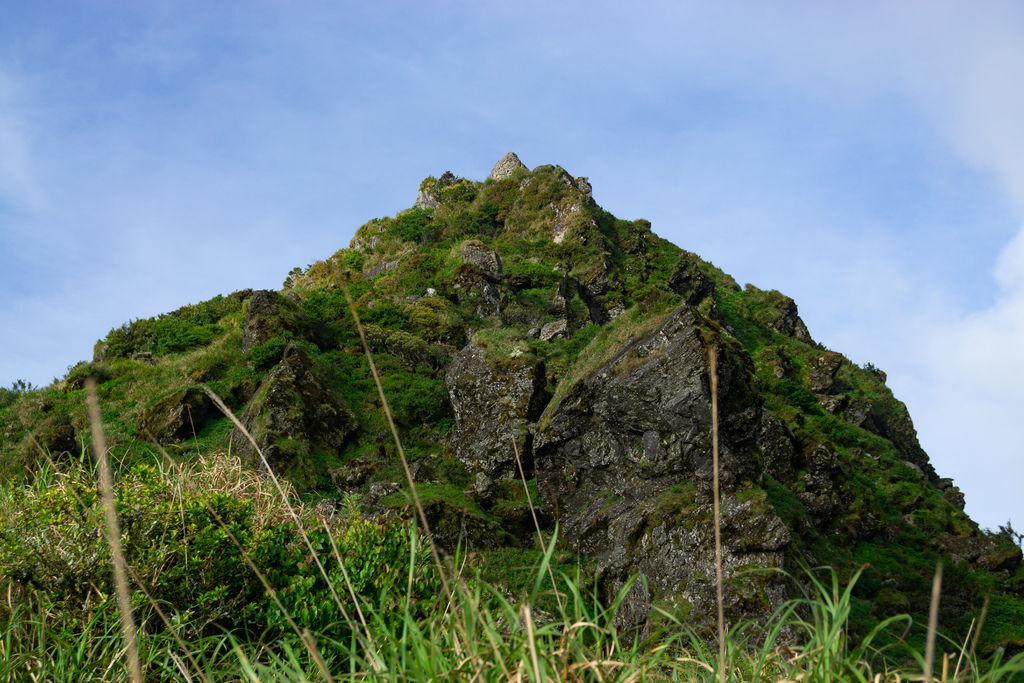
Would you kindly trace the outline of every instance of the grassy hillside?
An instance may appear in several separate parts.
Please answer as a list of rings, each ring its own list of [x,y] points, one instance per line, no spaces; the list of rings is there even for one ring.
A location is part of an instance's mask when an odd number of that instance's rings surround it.
[[[742,498],[778,515],[792,534],[785,567],[795,578],[792,589],[815,587],[802,567],[831,566],[839,585],[849,587],[833,616],[855,640],[843,642],[836,632],[826,647],[836,649],[837,667],[859,667],[855,644],[899,613],[913,615],[909,632],[890,625],[873,642],[891,645],[908,639],[912,653],[922,648],[932,580],[937,562],[945,567],[939,624],[961,646],[976,637],[976,651],[987,656],[1024,648],[1024,570],[1010,531],[983,533],[963,512],[962,496],[949,480],[941,479],[920,447],[907,409],[885,385],[885,374],[816,344],[797,314],[795,302],[776,291],[741,286],[713,265],[657,236],[645,220],[623,221],[603,211],[591,198],[589,184],[553,165],[474,183],[448,174],[424,180],[417,208],[368,222],[356,232],[352,245],[305,269],[294,269],[276,293],[245,290],[116,327],[96,345],[94,358],[73,367],[60,382],[38,389],[20,386],[0,392],[0,570],[10,586],[6,610],[0,613],[8,650],[26,662],[47,652],[44,636],[52,631],[71,639],[63,647],[94,652],[97,663],[117,648],[105,544],[92,530],[99,522],[87,450],[92,440],[85,407],[85,378],[94,376],[120,495],[127,558],[137,575],[135,606],[147,620],[154,670],[170,672],[181,647],[166,638],[177,633],[218,667],[273,661],[277,674],[293,665],[315,666],[283,614],[329,641],[319,641],[333,666],[370,667],[364,637],[389,643],[382,651],[391,673],[415,665],[452,671],[462,665],[437,651],[461,629],[482,628],[468,642],[488,648],[491,671],[538,676],[531,646],[542,649],[548,671],[606,671],[619,665],[583,663],[625,657],[624,669],[703,676],[701,666],[675,658],[698,653],[678,624],[667,633],[582,631],[576,639],[574,619],[610,625],[616,591],[585,558],[546,541],[554,537],[559,510],[544,508],[526,451],[525,484],[516,477],[479,484],[476,472],[454,453],[457,432],[445,373],[470,341],[498,368],[544,367],[542,394],[554,405],[628,344],[653,332],[679,306],[693,307],[704,332],[751,368],[756,405],[773,418],[774,438],[789,456],[775,464],[766,448],[762,471],[736,485]],[[435,612],[430,596],[441,590],[421,542],[416,550],[406,528],[413,515],[408,484],[342,284],[355,302],[425,512],[438,542],[466,576],[482,576],[458,591],[458,609]],[[794,674],[806,666],[795,654],[815,651],[828,629],[820,624],[809,632],[798,621],[819,613],[803,607],[778,619],[795,661],[750,650],[759,637],[752,632],[734,635],[733,665],[744,676]],[[206,388],[240,416],[286,485],[284,500],[258,472],[256,452],[214,404]],[[350,561],[358,574],[354,599],[343,588],[338,566],[317,577],[312,556]],[[685,517],[695,507],[683,491],[658,498],[666,515]],[[272,602],[243,557],[250,556],[282,601]],[[371,614],[368,627],[355,628],[351,612],[357,602]],[[534,623],[520,617],[529,606],[535,617],[536,633],[518,631],[509,625]],[[421,640],[395,639],[396,629],[420,633]],[[909,655],[894,644],[887,667]],[[292,500],[300,512],[292,519],[282,501]],[[295,540],[300,525],[310,543]]]

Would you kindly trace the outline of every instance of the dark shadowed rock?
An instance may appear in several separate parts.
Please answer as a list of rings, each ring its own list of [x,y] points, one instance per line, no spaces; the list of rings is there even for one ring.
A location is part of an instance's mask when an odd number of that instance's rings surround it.
[[[669,280],[668,285],[672,291],[685,297],[686,302],[694,307],[707,298],[714,295],[714,282],[691,263],[683,261],[679,263]]]
[[[76,432],[70,418],[67,414],[60,413],[48,416],[40,425],[33,435],[36,445],[44,450],[49,456],[54,457],[64,454],[77,455],[81,452],[81,446],[76,436]]]
[[[791,482],[794,477],[794,469],[793,464],[796,457],[795,439],[782,421],[766,412],[761,415],[760,427],[757,436],[757,446],[759,450],[765,473],[780,482]]]
[[[487,350],[481,345],[470,343],[456,355],[446,374],[445,379],[455,419],[455,427],[451,443],[457,457],[472,471],[482,472],[491,477],[518,477],[513,442],[518,448],[526,469],[530,467],[530,443],[527,425],[539,416],[548,398],[544,388],[546,382],[544,365],[528,354],[497,359],[488,357]]]
[[[839,509],[842,502],[836,489],[833,484],[836,475],[839,471],[839,460],[836,453],[823,444],[818,444],[806,455],[805,472],[801,479],[803,487],[796,495],[810,513],[820,521],[831,519]]]
[[[162,444],[175,443],[194,437],[211,416],[215,416],[217,412],[206,393],[199,387],[193,386],[177,390],[163,397],[142,411],[139,420],[139,432],[145,439],[152,439]]]
[[[271,467],[276,471],[311,476],[312,463],[307,461],[314,449],[336,453],[356,427],[356,419],[347,405],[318,375],[312,360],[304,350],[293,344],[286,349],[282,359],[270,372],[241,416],[241,422],[250,433]],[[232,449],[245,457],[259,459],[250,441],[236,429],[232,434]]]
[[[815,344],[804,322],[799,316],[797,304],[792,298],[780,295],[781,299],[778,308],[780,316],[767,324],[769,327],[782,334],[793,337],[810,345]]]
[[[685,304],[670,315],[653,333],[625,345],[603,366],[575,384],[564,397],[545,411],[534,446],[539,489],[547,505],[556,510],[564,537],[584,553],[597,559],[603,573],[618,581],[637,571],[644,573],[653,595],[670,595],[702,613],[714,607],[713,528],[710,522],[710,495],[712,478],[710,401],[706,333],[709,322]],[[732,532],[724,535],[727,575],[733,575],[739,566],[781,567],[790,533],[763,497],[743,500],[741,482],[755,478],[760,469],[757,441],[760,431],[768,434],[761,439],[779,460],[787,456],[784,433],[775,424],[761,428],[761,411],[754,389],[750,357],[734,347],[722,346],[719,365],[721,420],[721,477],[725,500],[725,519]],[[775,581],[762,578],[747,585],[742,580],[731,582],[726,594],[734,614],[763,617],[764,604],[779,605],[786,593]],[[644,591],[636,587],[628,619],[636,621]],[[788,468],[776,461],[773,466],[784,477]]]

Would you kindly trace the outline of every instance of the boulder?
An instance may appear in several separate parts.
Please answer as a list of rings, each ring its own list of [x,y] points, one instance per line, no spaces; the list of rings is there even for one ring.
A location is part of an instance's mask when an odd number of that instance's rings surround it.
[[[811,391],[818,394],[833,394],[835,378],[844,358],[840,353],[829,351],[811,359],[808,365],[806,375],[806,382]]]
[[[446,374],[445,379],[455,419],[455,427],[451,441],[456,457],[472,471],[481,472],[492,478],[508,478],[518,476],[513,442],[518,449],[526,471],[531,469],[531,440],[528,427],[540,415],[549,397],[545,390],[546,376],[544,365],[531,355],[525,354],[497,359],[488,357],[488,350],[472,341],[456,355]]]
[[[281,296],[276,292],[268,290],[255,290],[250,298],[242,337],[242,352],[247,353],[255,346],[263,344],[287,331],[300,335],[306,331],[301,319],[303,315],[294,302]]]
[[[314,449],[330,453],[339,451],[347,438],[357,427],[356,418],[343,399],[337,395],[317,373],[311,357],[301,348],[291,343],[285,350],[281,361],[271,370],[242,414],[241,422],[265,456],[267,462],[275,471],[293,474],[293,480],[300,488],[310,482],[313,464],[308,460]],[[231,438],[233,451],[258,463],[258,456],[251,442],[236,427]]]
[[[517,169],[527,169],[515,153],[509,152],[496,163],[489,174],[488,178],[495,181],[502,180],[511,176]]]
[[[956,486],[951,478],[940,478],[937,483],[938,488],[942,491],[944,496],[949,502],[963,512],[965,506],[965,498],[959,487]]]
[[[177,443],[194,437],[210,417],[216,416],[218,412],[207,395],[200,387],[192,386],[177,390],[161,398],[141,412],[138,423],[140,433],[144,438],[154,440],[162,444]]]
[[[551,341],[564,338],[568,336],[568,321],[563,318],[544,324],[540,330],[539,334],[539,338],[544,341]]]
[[[710,623],[714,608],[713,529],[710,516],[712,476],[710,394],[706,333],[712,324],[685,303],[648,335],[623,345],[608,362],[577,382],[544,412],[535,439],[534,458],[540,492],[548,509],[557,510],[562,536],[580,551],[596,559],[603,575],[615,585],[637,571],[645,575],[651,597],[640,587],[631,592],[630,620],[636,621],[659,596],[678,602],[677,607],[692,610],[696,621]],[[720,338],[719,389],[720,413],[720,470],[724,504],[726,573],[731,579],[726,591],[731,614],[753,618],[765,615],[765,604],[776,606],[785,599],[785,589],[774,579],[737,579],[739,566],[781,568],[790,533],[761,493],[743,497],[740,492],[761,470],[757,439],[766,429],[777,442],[786,436],[770,426],[763,428],[749,355]],[[778,459],[789,456],[785,445],[775,445]],[[783,463],[772,466],[786,477]]]
[[[471,240],[461,244],[460,253],[464,262],[470,264],[491,280],[497,282],[503,278],[503,270],[500,257],[496,251],[489,248],[477,240]]]

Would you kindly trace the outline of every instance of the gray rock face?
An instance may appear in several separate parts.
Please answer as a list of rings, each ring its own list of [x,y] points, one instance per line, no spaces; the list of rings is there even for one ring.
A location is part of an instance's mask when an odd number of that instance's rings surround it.
[[[422,189],[418,193],[414,203],[414,207],[420,209],[436,209],[440,204],[438,200],[430,193]]]
[[[943,492],[944,497],[963,512],[965,505],[965,499],[964,495],[959,488],[954,483],[952,479],[948,478],[940,478],[937,483],[938,488]]]
[[[356,429],[356,419],[342,398],[336,395],[316,373],[312,360],[306,352],[296,345],[290,345],[285,351],[282,359],[270,372],[241,416],[241,421],[263,453],[269,465],[276,471],[289,471],[299,476],[299,484],[303,474],[312,476],[311,463],[305,461],[312,448],[330,452],[340,449],[348,435]],[[236,429],[232,432],[232,450],[244,457],[258,459],[254,448],[247,438]]]
[[[588,177],[577,177],[573,179],[576,186],[587,198],[592,199],[592,187]]]
[[[511,176],[514,171],[521,168],[525,169],[526,167],[514,152],[509,152],[498,161],[492,169],[488,177],[492,180],[502,180]]]
[[[803,490],[798,492],[797,496],[811,514],[819,520],[826,520],[831,518],[841,506],[841,500],[833,484],[834,478],[839,469],[839,460],[835,453],[825,446],[818,444],[807,457],[805,472],[802,478]]]
[[[652,593],[688,602],[696,620],[710,623],[714,608],[713,529],[710,519],[712,479],[710,397],[706,345],[700,327],[706,323],[692,306],[682,305],[648,336],[625,345],[608,363],[574,385],[562,399],[546,410],[535,440],[534,455],[540,491],[550,509],[558,510],[563,536],[584,553],[596,558],[603,572],[614,580],[639,570],[645,575]],[[761,440],[772,446],[776,462],[789,456],[784,427],[762,423],[749,356],[727,346],[720,351],[719,376],[720,428],[720,470],[724,502],[727,577],[739,566],[781,567],[789,532],[765,499],[743,499],[739,486],[744,479],[753,479],[760,470],[758,432],[768,432]],[[725,593],[733,615],[764,616],[764,604],[779,605],[786,595],[780,583],[764,577],[731,581]],[[773,468],[786,477],[786,463],[773,462]],[[637,614],[638,604],[631,604],[630,613]]]
[[[829,351],[813,359],[808,368],[806,380],[809,388],[814,392],[820,394],[832,394],[836,375],[843,361],[843,356],[838,353]]]
[[[562,339],[568,336],[568,323],[565,318],[550,322],[542,326],[539,333],[539,338],[544,341],[552,341],[558,339]]]
[[[459,250],[464,262],[472,265],[491,280],[500,281],[503,277],[503,271],[500,257],[497,252],[474,240],[464,243]]]
[[[518,476],[513,441],[524,461],[524,468],[530,470],[530,436],[526,427],[540,415],[548,399],[545,389],[546,377],[543,364],[528,356],[503,359],[499,362],[487,358],[486,349],[471,342],[456,355],[446,374],[445,380],[455,418],[455,429],[451,442],[456,455],[471,470],[497,478]]]

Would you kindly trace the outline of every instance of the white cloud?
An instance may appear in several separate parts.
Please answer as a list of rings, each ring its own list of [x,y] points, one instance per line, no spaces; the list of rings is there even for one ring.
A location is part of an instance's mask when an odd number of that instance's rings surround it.
[[[25,104],[26,96],[24,83],[9,73],[0,64],[0,209],[5,205],[20,209],[39,205],[43,197],[32,158],[32,126]],[[5,224],[0,224],[6,233],[10,227]]]

